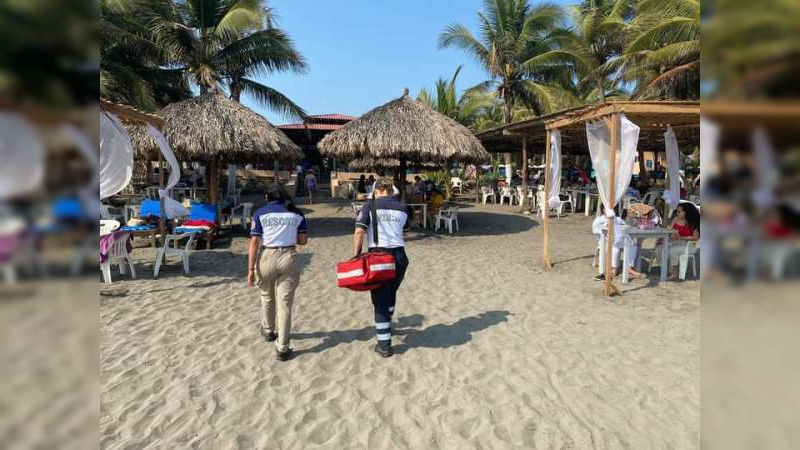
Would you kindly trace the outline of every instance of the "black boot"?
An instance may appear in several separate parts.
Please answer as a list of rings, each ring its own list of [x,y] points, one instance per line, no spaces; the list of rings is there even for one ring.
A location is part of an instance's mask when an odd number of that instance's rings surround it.
[[[385,344],[377,343],[374,348],[374,351],[382,357],[384,358],[388,358],[392,356],[393,354],[392,348],[390,343]]]

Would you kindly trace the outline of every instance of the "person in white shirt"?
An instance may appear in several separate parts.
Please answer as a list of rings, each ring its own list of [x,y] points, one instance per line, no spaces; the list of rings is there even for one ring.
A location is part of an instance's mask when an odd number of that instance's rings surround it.
[[[612,249],[612,262],[613,276],[619,275],[619,271],[620,251],[626,246],[628,246],[628,274],[630,279],[635,279],[641,277],[641,273],[637,271],[633,268],[638,252],[638,247],[635,241],[628,236],[624,231],[625,225],[624,219],[616,215],[613,217],[614,231],[614,243]],[[596,238],[598,243],[602,241],[604,231],[608,230],[608,222],[605,216],[605,206],[601,203],[600,208],[601,214],[594,219],[592,223],[592,231]],[[594,280],[601,281],[605,279],[605,274],[598,274]]]

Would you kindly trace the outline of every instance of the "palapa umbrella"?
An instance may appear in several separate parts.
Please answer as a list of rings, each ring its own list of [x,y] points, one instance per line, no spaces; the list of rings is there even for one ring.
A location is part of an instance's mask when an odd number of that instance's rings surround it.
[[[399,161],[396,180],[400,183],[405,174],[408,161],[442,163],[448,161],[481,161],[490,157],[478,139],[467,128],[426,105],[408,96],[408,88],[403,96],[376,108],[327,135],[318,144],[321,153],[339,159],[367,158],[380,159],[395,159]],[[400,185],[401,196],[405,196],[404,186]]]
[[[400,165],[400,159],[384,158],[378,159],[366,157],[354,160],[348,163],[348,166],[354,169],[360,170],[377,169],[383,168],[384,169],[398,169]],[[412,167],[418,167],[422,169],[427,169],[434,170],[440,168],[442,164],[434,162],[426,162],[422,163],[412,163]]]
[[[216,90],[202,95],[166,106],[160,113],[164,120],[163,133],[178,159],[189,161],[204,161],[207,165],[207,184],[209,188],[209,202],[213,204],[217,203],[217,166],[219,162],[243,162],[272,160],[298,160],[304,157],[302,150],[289,139],[283,132],[276,128],[260,115],[240,103],[226,97],[220,92]],[[156,155],[159,149],[144,127],[133,127],[129,132],[133,146],[139,156]]]

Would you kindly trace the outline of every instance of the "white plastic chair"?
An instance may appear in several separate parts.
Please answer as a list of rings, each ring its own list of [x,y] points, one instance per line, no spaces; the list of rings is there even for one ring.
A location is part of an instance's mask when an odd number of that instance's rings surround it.
[[[559,193],[559,199],[558,212],[557,214],[559,218],[563,211],[564,207],[568,205],[571,213],[575,212],[574,204],[570,195],[566,193]]]
[[[500,194],[500,205],[504,204],[504,199],[508,198],[509,202],[509,205],[513,205],[513,203],[516,193],[515,195],[515,191],[511,188],[506,186],[501,189]]]
[[[111,205],[100,204],[100,218],[108,220],[123,220],[125,215],[124,209],[110,206]]]
[[[573,205],[571,199],[565,200],[561,198],[561,194],[559,197],[559,204],[553,208],[549,207],[548,201],[546,200],[544,191],[541,190],[536,193],[536,213],[541,215],[543,219],[546,210],[549,214],[549,211],[555,210],[557,215],[557,221],[563,213],[563,209],[565,205],[569,205],[572,213],[574,210]]]
[[[692,241],[686,243],[686,251],[679,256],[679,277],[681,280],[685,280],[689,262],[691,262],[695,279],[698,275],[698,271],[696,259],[696,255],[699,249],[699,241],[691,242]]]
[[[125,267],[126,262],[131,271],[131,278],[136,279],[136,274],[135,267],[131,257],[127,250],[128,233],[126,233],[116,240],[108,252],[106,260],[101,263],[101,270],[105,284],[111,284],[112,280],[111,275],[111,265],[115,263],[119,266],[120,275],[125,275],[126,272]]]
[[[458,223],[458,215],[457,215],[459,207],[453,207],[449,208],[441,209],[437,214],[435,218],[435,231],[439,230],[440,223],[444,223],[446,226],[450,234],[452,234],[454,225],[456,230],[460,229],[459,228]]]
[[[482,198],[482,202],[484,205],[486,204],[488,199],[492,199],[492,203],[496,203],[495,190],[486,186],[482,186],[480,189]]]
[[[234,218],[239,218],[242,227],[247,230],[249,225],[252,218],[252,211],[254,204],[251,202],[244,202],[232,208],[230,214],[227,219],[229,224],[232,224]]]
[[[452,177],[450,183],[451,181],[451,188],[454,192],[456,188],[457,190],[458,188],[459,193],[463,193],[463,181],[458,177]]]
[[[188,232],[177,235],[168,234],[165,239],[164,246],[159,248],[154,270],[154,278],[158,276],[162,263],[165,263],[166,257],[171,256],[180,256],[182,261],[185,275],[190,273],[190,255],[191,249],[194,239],[196,233],[192,232]],[[179,246],[180,241],[187,237],[189,238],[182,250]],[[174,244],[172,247],[170,244]]]

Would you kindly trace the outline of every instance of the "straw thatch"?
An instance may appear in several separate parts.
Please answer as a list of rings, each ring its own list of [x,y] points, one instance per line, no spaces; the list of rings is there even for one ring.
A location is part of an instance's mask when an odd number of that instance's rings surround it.
[[[217,91],[165,106],[160,114],[164,119],[163,133],[178,159],[186,161],[207,161],[212,159],[227,162],[241,162],[271,160],[298,160],[304,157],[303,151],[283,133],[261,116],[240,103],[227,98]],[[144,126],[127,127],[131,140],[138,157],[157,157],[158,149],[155,142],[149,135]]]
[[[467,128],[418,101],[409,97],[406,89],[405,94],[401,97],[374,109],[326,136],[318,144],[321,153],[339,159],[345,159],[366,157],[382,159],[404,159],[409,161],[432,162],[443,161],[448,158],[458,161],[484,161],[490,158],[480,142]]]
[[[400,161],[397,159],[386,158],[378,159],[366,157],[354,160],[348,163],[347,166],[353,169],[360,170],[381,169],[379,168],[390,169],[397,169],[400,165]],[[433,162],[425,162],[421,163],[411,162],[407,165],[411,168],[416,168],[432,170],[440,168],[440,164]]]

